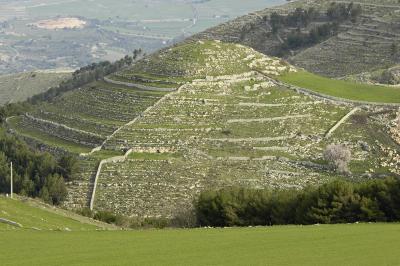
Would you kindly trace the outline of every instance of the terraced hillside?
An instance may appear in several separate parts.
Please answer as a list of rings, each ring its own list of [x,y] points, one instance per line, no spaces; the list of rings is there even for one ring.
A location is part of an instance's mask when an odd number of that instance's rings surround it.
[[[299,0],[285,5],[256,12],[215,27],[194,36],[194,39],[217,39],[229,42],[240,43],[251,47],[263,53],[271,55],[276,54],[285,39],[290,32],[296,31],[296,27],[287,27],[277,34],[273,33],[270,18],[273,11],[285,15],[299,7],[306,9],[313,7],[323,14],[331,2],[360,4],[363,12],[357,22],[346,21],[340,25],[339,34],[319,43],[303,48],[292,49],[292,53],[287,56],[287,60],[296,66],[304,68],[312,72],[332,77],[340,77],[388,67],[399,63],[398,52],[393,50],[393,44],[399,43],[400,33],[399,21],[400,7],[398,0],[369,0],[351,1]],[[321,24],[321,20],[310,24],[304,31],[308,31]]]
[[[67,204],[72,207],[80,207],[87,206],[90,196],[91,183],[100,160],[110,155],[106,152],[91,153],[91,156],[84,156],[94,150],[99,149],[104,141],[118,129],[138,116],[147,108],[159,100],[166,93],[157,91],[147,91],[114,84],[103,81],[98,81],[76,90],[69,92],[49,103],[44,103],[38,106],[35,110],[20,117],[13,117],[8,119],[8,123],[13,130],[33,145],[57,154],[62,154],[66,152],[81,154],[80,159],[81,164],[80,168],[81,180],[70,184],[70,196]],[[113,151],[113,155],[118,154]]]
[[[55,146],[71,152],[81,152],[82,176],[80,181],[69,185],[71,193],[66,206],[73,208],[90,205],[96,209],[106,209],[132,216],[172,216],[191,206],[193,198],[203,189],[237,185],[255,187],[298,188],[335,178],[337,174],[330,171],[322,155],[326,145],[333,143],[344,143],[352,150],[353,158],[350,167],[354,178],[360,179],[390,174],[397,171],[398,163],[386,161],[388,151],[398,151],[398,146],[389,135],[391,121],[395,121],[396,113],[390,108],[369,106],[359,107],[299,93],[290,86],[275,80],[278,75],[297,72],[296,68],[277,58],[268,57],[245,46],[217,41],[193,41],[164,50],[139,62],[134,66],[80,89],[66,94],[52,102],[40,105],[32,112],[23,116],[9,119],[10,126],[19,134],[43,144],[48,148]],[[349,120],[341,119],[351,111]]]

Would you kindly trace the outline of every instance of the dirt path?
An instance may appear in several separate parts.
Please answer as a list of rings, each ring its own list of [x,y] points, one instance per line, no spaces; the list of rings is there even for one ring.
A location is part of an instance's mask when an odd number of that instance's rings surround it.
[[[342,118],[326,133],[325,138],[329,138],[340,126],[341,125],[345,122],[355,113],[360,110],[357,106],[356,108],[354,108]]]

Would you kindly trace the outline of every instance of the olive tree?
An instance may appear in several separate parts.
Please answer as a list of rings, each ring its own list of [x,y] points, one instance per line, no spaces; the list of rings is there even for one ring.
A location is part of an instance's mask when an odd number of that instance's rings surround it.
[[[324,157],[336,171],[342,174],[349,174],[350,172],[348,168],[348,165],[351,160],[351,152],[345,145],[339,144],[332,144],[327,146],[325,150],[323,155]]]

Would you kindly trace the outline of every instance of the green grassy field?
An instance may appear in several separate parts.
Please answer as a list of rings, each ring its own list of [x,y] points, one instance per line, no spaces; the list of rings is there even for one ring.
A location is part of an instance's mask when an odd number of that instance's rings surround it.
[[[400,224],[353,224],[346,225],[294,226],[259,228],[207,229],[177,230],[109,231],[76,232],[24,231],[0,231],[0,239],[8,241],[0,241],[0,257],[2,265],[399,265],[400,259],[398,255],[400,231]]]
[[[400,103],[400,89],[398,88],[382,86],[363,84],[340,80],[330,79],[307,72],[301,71],[302,72],[291,73],[278,77],[278,79],[284,82],[304,88],[323,94],[346,99],[361,101],[385,103]]]
[[[70,212],[55,208],[35,200],[27,199],[13,199],[2,197],[0,197],[0,218],[6,219],[21,224],[24,231],[27,229],[46,230],[94,230],[100,228],[98,223],[89,219]],[[21,228],[12,226],[4,223],[0,223],[0,230],[17,230]],[[101,226],[111,227],[103,224],[102,223]]]

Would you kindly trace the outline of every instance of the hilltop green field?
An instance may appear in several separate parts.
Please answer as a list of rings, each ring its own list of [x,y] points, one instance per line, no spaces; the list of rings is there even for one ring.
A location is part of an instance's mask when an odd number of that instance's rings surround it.
[[[398,265],[400,261],[398,254],[399,247],[400,224],[348,224],[341,225],[298,226],[245,228],[175,230],[113,231],[86,232],[14,231],[0,231],[0,238],[7,241],[0,241],[0,258],[3,265]]]
[[[348,81],[332,79],[316,75],[309,72],[302,71],[300,72],[292,72],[278,77],[278,79],[287,83],[307,89],[311,90],[315,92],[335,97],[359,101],[383,103],[400,103],[400,89],[394,87],[374,85],[365,84]]]

